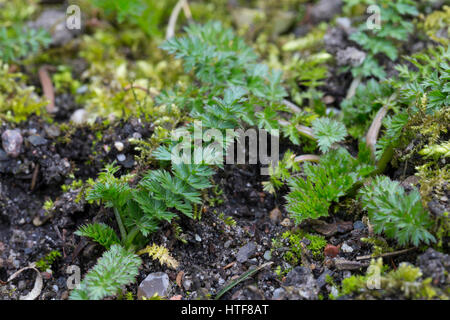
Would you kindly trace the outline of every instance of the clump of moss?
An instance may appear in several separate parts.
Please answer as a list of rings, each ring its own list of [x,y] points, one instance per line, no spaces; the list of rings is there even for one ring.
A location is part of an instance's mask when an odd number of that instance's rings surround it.
[[[323,250],[327,243],[324,237],[317,235],[309,234],[301,231],[299,232],[286,231],[286,232],[282,234],[282,239],[287,240],[291,249],[284,254],[284,259],[292,265],[297,265],[301,261],[302,249],[301,242],[305,243],[307,248],[311,253],[314,259],[319,260],[323,259]]]
[[[0,63],[0,119],[16,123],[26,120],[31,114],[41,115],[44,111],[44,107],[47,103],[36,94],[34,86],[27,86],[26,82],[26,78],[24,74],[17,72],[10,72],[9,65]]]
[[[450,35],[450,6],[443,6],[442,11],[435,11],[426,16],[424,20],[420,25],[427,34],[431,39],[444,45],[449,45],[450,43],[449,39]]]
[[[147,41],[147,47],[137,49],[126,45],[129,36],[126,32],[103,29],[99,29],[92,35],[85,35],[82,39],[80,54],[89,64],[89,68],[81,76],[82,80],[87,82],[87,89],[85,93],[77,96],[77,103],[86,107],[91,123],[97,117],[126,118],[130,116],[145,117],[151,120],[162,119],[160,112],[170,113],[177,108],[166,111],[154,107],[154,99],[164,87],[172,86],[177,82],[182,83],[189,77],[181,74],[182,69],[179,61],[173,62],[167,61],[162,52],[158,47],[159,42],[155,39]],[[145,34],[137,32],[140,38],[133,37],[131,43],[144,42]],[[152,52],[151,57],[147,57],[141,52]],[[124,47],[133,52],[125,54]]]
[[[40,271],[44,272],[49,269],[50,269],[52,265],[58,258],[62,257],[61,253],[59,251],[55,250],[53,250],[44,257],[40,259],[40,260],[36,262],[36,266]]]
[[[431,278],[423,279],[421,269],[408,263],[400,263],[399,267],[395,270],[387,271],[387,267],[383,265],[382,258],[377,260],[373,259],[367,271],[366,275],[354,275],[343,280],[339,292],[338,297],[345,296],[353,296],[358,299],[379,299],[386,298],[391,296],[396,297],[403,297],[409,299],[421,299],[448,298],[447,295],[431,285]]]

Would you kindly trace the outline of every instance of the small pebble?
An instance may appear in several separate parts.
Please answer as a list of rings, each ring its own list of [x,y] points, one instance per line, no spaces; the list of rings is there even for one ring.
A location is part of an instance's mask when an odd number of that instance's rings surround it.
[[[345,243],[341,246],[341,250],[346,253],[350,253],[353,252],[353,248]]]
[[[38,135],[33,135],[29,137],[28,136],[28,141],[34,146],[39,146],[47,144],[48,141],[44,138]]]
[[[88,117],[87,111],[83,109],[78,109],[72,114],[70,119],[73,123],[77,124],[81,124],[87,120],[87,115]]]
[[[365,227],[364,223],[362,221],[358,220],[359,221],[355,221],[353,225],[353,228],[356,230],[363,230]]]
[[[16,129],[14,130],[6,130],[2,135],[2,145],[4,150],[8,155],[12,157],[16,157],[20,154],[21,148],[23,142],[23,138],[20,132],[20,130]]]
[[[280,224],[285,227],[289,227],[293,225],[292,224],[291,221],[287,218],[285,218]]]
[[[123,151],[124,147],[124,144],[122,142],[118,141],[117,140],[114,144],[114,146],[119,152]]]
[[[125,161],[126,160],[126,156],[123,154],[118,154],[117,156],[117,160],[121,162]]]
[[[197,234],[195,234],[195,239],[196,241],[201,242],[202,240],[202,238]]]

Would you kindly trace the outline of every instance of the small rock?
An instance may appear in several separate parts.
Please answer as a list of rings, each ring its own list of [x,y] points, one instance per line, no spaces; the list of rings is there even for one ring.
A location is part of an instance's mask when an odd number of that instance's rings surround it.
[[[224,248],[229,248],[231,245],[233,241],[231,240],[227,240],[224,244]]]
[[[356,230],[363,230],[365,227],[364,223],[362,221],[358,220],[359,221],[355,221],[353,225],[353,228]]]
[[[272,251],[268,250],[266,252],[265,250],[264,256],[263,256],[265,260],[271,260],[272,256],[271,252]]]
[[[34,146],[39,146],[47,144],[48,141],[42,137],[38,135],[33,135],[27,138],[27,140]]]
[[[325,266],[324,270],[325,271],[321,274],[317,280],[317,285],[321,288],[325,286],[327,282],[326,283],[327,276],[332,276],[333,274],[333,272],[327,268]]]
[[[20,130],[16,129],[12,130],[6,130],[2,135],[2,144],[3,148],[7,155],[8,155],[12,157],[16,157],[20,154],[21,148],[23,141],[22,135],[20,134]]]
[[[340,13],[342,4],[342,0],[321,0],[311,8],[311,15],[312,19],[316,22],[325,21],[331,20],[336,14]]]
[[[274,290],[272,299],[275,300],[282,300],[284,299],[286,295],[286,291],[282,288],[278,288]]]
[[[122,162],[126,160],[126,156],[123,154],[118,154],[117,156],[117,160],[120,162]]]
[[[418,256],[417,260],[417,264],[420,268],[423,273],[424,278],[431,277],[434,285],[448,284],[450,281],[450,255],[439,252],[429,247],[426,252]]]
[[[277,223],[281,220],[282,214],[280,210],[276,207],[270,212],[269,217],[272,222],[276,224]]]
[[[312,300],[317,299],[320,290],[314,277],[310,269],[306,267],[297,266],[288,273],[284,282],[284,287],[288,294],[288,299],[303,299]]]
[[[62,292],[61,296],[61,300],[67,300],[69,297],[69,293],[66,289],[66,291]]]
[[[164,297],[168,295],[169,288],[170,284],[169,278],[167,274],[163,272],[155,272],[157,273],[152,273],[147,276],[140,284],[138,288],[138,294],[137,292],[138,299],[142,299],[142,297],[148,297],[148,298],[152,297],[156,294],[161,297]]]
[[[133,140],[134,139],[138,139],[137,140],[142,138],[142,134],[138,132],[134,132],[132,135]]]
[[[185,291],[189,291],[191,288],[193,283],[192,280],[188,279],[185,279],[182,284]]]
[[[53,125],[49,126],[47,126],[44,128],[46,133],[50,138],[54,138],[58,137],[61,133],[59,128],[57,126]]]
[[[197,234],[195,234],[195,239],[197,242],[201,242],[202,240],[202,238]]]
[[[348,245],[344,242],[342,246],[341,245],[341,250],[346,253],[350,253],[353,252],[353,248],[352,247]]]
[[[3,149],[0,149],[0,161],[5,161],[9,159],[7,154],[6,153]]]
[[[292,225],[292,223],[289,218],[285,218],[280,224],[285,227],[291,227]]]
[[[29,27],[36,29],[43,28],[51,34],[52,38],[52,45],[63,45],[73,39],[78,30],[69,30],[66,26],[66,14],[63,10],[49,9],[45,9],[41,14],[37,19],[37,20],[29,23]]]
[[[236,258],[238,262],[243,263],[253,256],[256,252],[256,244],[253,242],[249,242],[249,243],[240,248],[237,254]]]
[[[86,110],[84,109],[77,109],[71,116],[70,120],[74,123],[77,124],[81,124],[87,121],[88,115]]]
[[[336,17],[336,22],[337,26],[338,26],[343,29],[347,31],[348,30],[350,30],[351,26],[351,20],[349,18],[345,17],[338,17],[337,19]]]
[[[428,202],[428,208],[432,214],[433,214],[438,217],[442,216],[446,211],[446,207],[435,200],[432,200]]]
[[[366,57],[366,53],[354,47],[348,47],[343,50],[339,49],[337,52],[336,57],[337,64],[340,66],[344,66],[351,65],[349,66],[355,67],[361,65],[363,61],[364,61]]]
[[[122,142],[118,141],[117,140],[114,144],[114,146],[119,152],[123,151],[124,147],[124,144]]]

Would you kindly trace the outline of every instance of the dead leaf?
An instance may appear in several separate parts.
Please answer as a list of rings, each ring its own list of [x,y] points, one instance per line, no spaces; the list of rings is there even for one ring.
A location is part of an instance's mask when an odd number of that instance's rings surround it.
[[[232,267],[236,262],[236,261],[230,263],[224,267],[223,266],[223,270],[225,270]]]
[[[180,271],[177,275],[176,277],[176,281],[177,285],[181,288],[182,283],[184,274],[184,271]]]

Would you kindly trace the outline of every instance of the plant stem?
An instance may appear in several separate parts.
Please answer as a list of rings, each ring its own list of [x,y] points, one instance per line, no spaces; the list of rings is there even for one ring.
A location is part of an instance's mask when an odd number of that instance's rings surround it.
[[[116,220],[118,224],[121,236],[122,242],[126,240],[127,238],[127,233],[125,228],[123,224],[121,216],[117,208],[115,207],[113,207]]]
[[[311,154],[304,154],[306,155],[302,155],[295,157],[294,161],[298,163],[304,162],[306,161],[315,162],[319,162],[320,158],[319,156]]]
[[[125,246],[127,247],[131,246],[132,243],[135,238],[138,234],[139,232],[139,228],[135,226],[128,234],[125,242]]]

